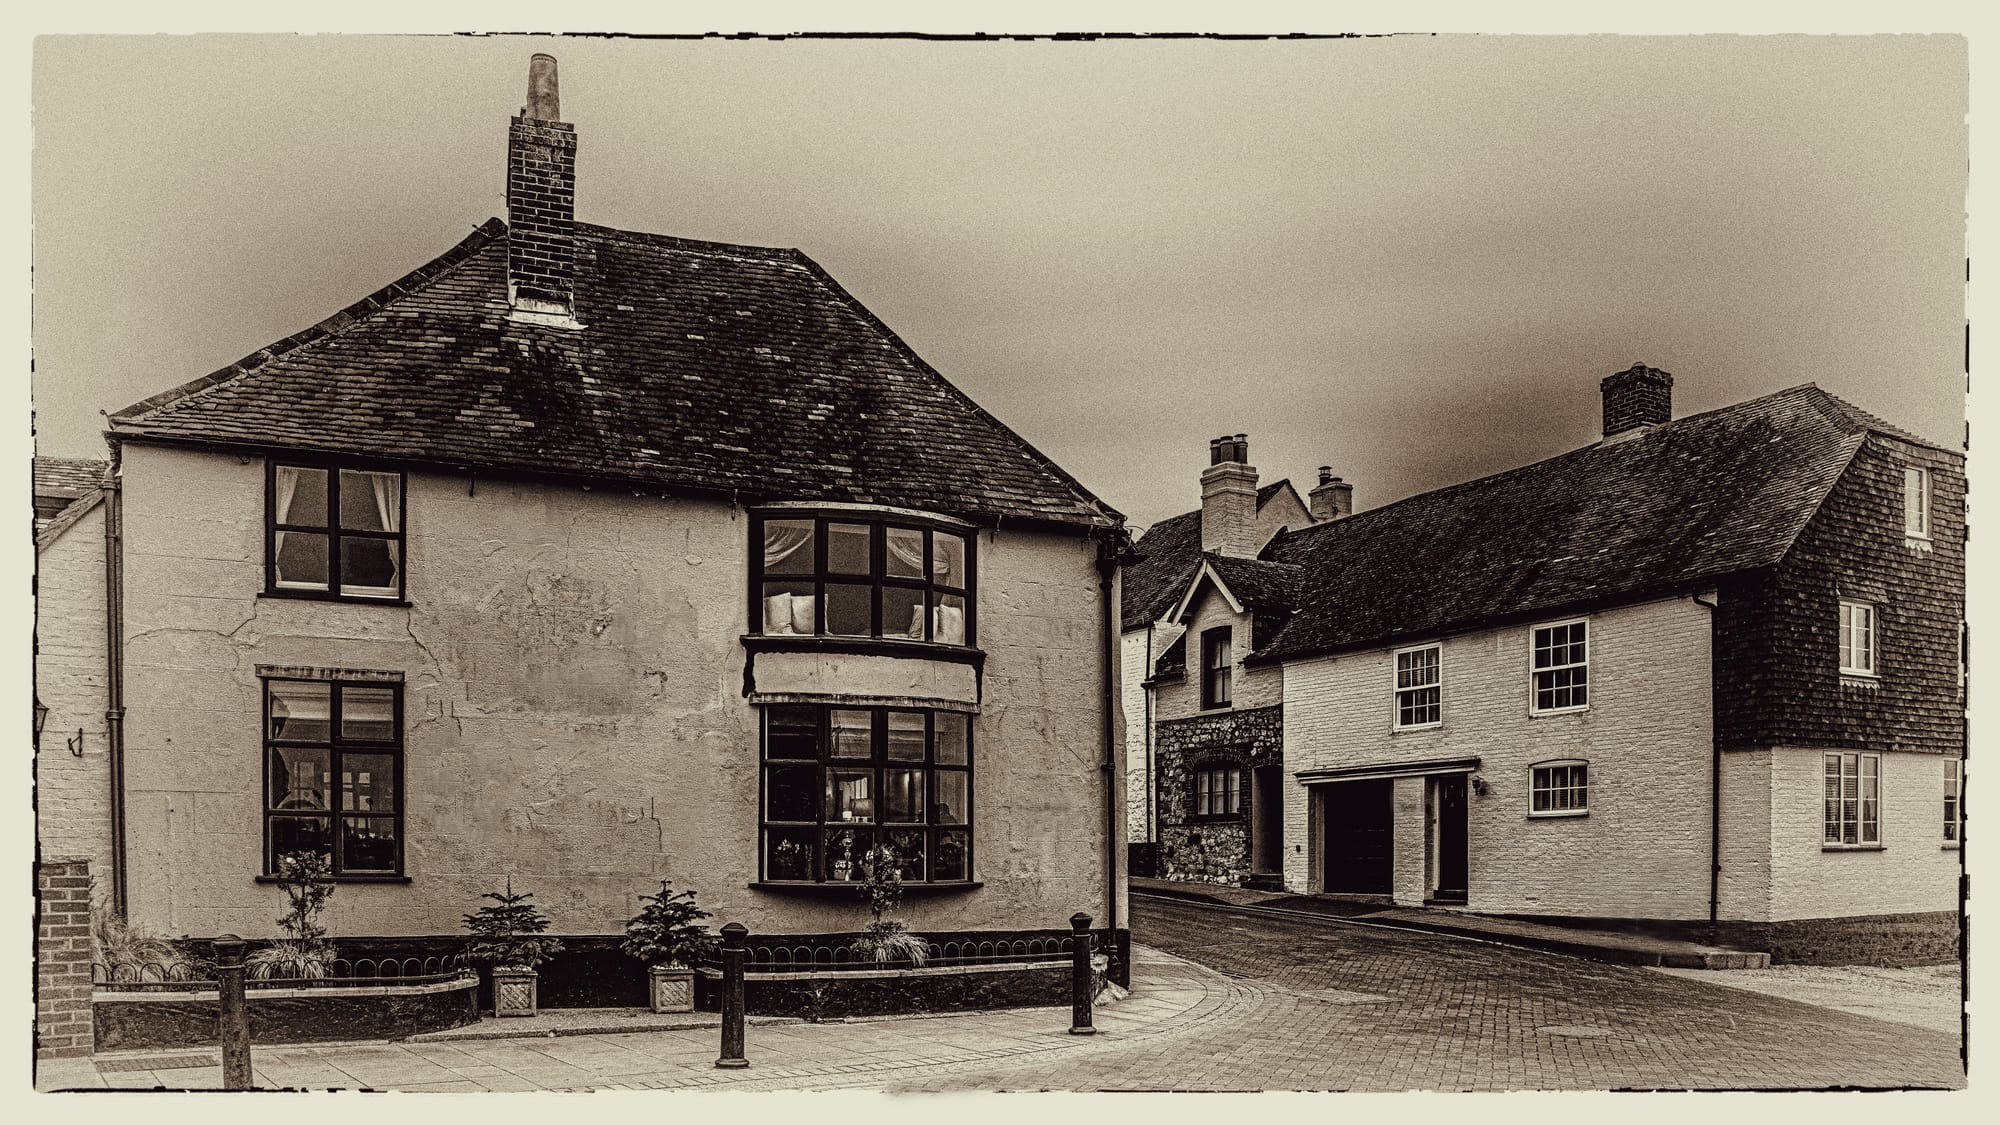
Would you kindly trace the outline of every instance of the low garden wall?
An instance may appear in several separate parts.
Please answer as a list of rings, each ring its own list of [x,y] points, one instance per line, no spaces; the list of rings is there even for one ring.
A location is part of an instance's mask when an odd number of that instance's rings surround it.
[[[403,1038],[417,1033],[449,1029],[477,1022],[476,977],[469,972],[440,975],[436,978],[375,983],[345,979],[247,983],[246,996],[251,1042],[262,1044]],[[97,1051],[198,1046],[217,1042],[219,998],[214,981],[161,983],[100,983],[93,988],[92,1020]]]

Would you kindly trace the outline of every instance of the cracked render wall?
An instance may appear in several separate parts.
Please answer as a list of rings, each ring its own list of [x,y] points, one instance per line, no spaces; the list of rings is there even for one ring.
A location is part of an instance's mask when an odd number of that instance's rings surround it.
[[[261,868],[260,664],[400,671],[405,678],[405,884],[343,884],[327,917],[334,935],[446,935],[509,875],[551,914],[554,933],[615,933],[661,876],[698,890],[707,909],[763,933],[858,930],[867,914],[845,895],[757,892],[758,713],[743,696],[748,519],[727,504],[424,473],[408,475],[408,607],[262,597],[265,469],[262,460],[137,444],[125,447],[129,834],[133,916],[173,934],[275,936],[279,891],[254,881]],[[983,889],[907,898],[903,915],[917,930],[1060,926],[1078,908],[1102,915],[1104,894],[1097,654],[1101,618],[1090,544],[1079,538],[1014,531],[980,534],[979,639],[987,654],[982,712],[975,722],[975,874]]]

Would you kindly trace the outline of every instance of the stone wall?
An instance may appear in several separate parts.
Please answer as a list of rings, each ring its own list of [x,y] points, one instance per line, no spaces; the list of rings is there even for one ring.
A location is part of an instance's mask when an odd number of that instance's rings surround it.
[[[1160,865],[1162,878],[1236,886],[1250,867],[1250,828],[1254,798],[1249,769],[1283,761],[1283,709],[1277,706],[1225,711],[1156,723],[1157,808],[1161,834]],[[1194,775],[1199,769],[1224,766],[1242,769],[1240,812],[1228,817],[1196,816]]]
[[[37,866],[38,909],[36,959],[36,1049],[38,1059],[89,1055],[92,1051],[91,920],[91,880],[88,860],[67,857],[45,860]]]

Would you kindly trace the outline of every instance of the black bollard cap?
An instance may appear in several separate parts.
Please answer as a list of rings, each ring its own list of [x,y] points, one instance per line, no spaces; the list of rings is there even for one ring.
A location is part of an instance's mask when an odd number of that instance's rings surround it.
[[[1070,916],[1070,923],[1074,931],[1082,931],[1086,929],[1091,925],[1092,919],[1090,915],[1081,911]]]

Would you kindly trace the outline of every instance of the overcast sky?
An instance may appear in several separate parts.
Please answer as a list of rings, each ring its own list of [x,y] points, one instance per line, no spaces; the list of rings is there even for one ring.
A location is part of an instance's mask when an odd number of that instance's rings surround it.
[[[530,52],[559,56],[564,117],[579,129],[578,218],[615,227],[805,250],[951,380],[1140,525],[1195,506],[1209,436],[1244,431],[1265,481],[1288,475],[1304,489],[1320,463],[1351,480],[1361,508],[1562,452],[1598,437],[1598,379],[1639,360],[1674,373],[1676,414],[1698,412],[1808,381],[1954,448],[1962,434],[1967,60],[1959,37],[1418,37],[1280,42],[964,43],[907,41],[668,42],[524,37],[42,37],[33,57],[34,387],[41,454],[103,456],[101,414],[213,370],[324,317],[447,249],[488,216],[502,215],[506,122],[522,103]]]

